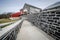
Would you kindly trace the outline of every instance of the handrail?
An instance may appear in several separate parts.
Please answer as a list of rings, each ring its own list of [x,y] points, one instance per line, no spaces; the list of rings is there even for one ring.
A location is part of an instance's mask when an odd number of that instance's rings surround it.
[[[15,40],[15,39],[20,27],[21,27],[21,23],[24,21],[20,20],[4,28],[2,28],[2,30],[0,32],[0,40]]]

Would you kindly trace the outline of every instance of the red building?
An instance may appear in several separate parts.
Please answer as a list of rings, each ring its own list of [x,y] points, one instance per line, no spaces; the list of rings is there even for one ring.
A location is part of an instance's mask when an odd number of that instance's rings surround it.
[[[11,14],[11,17],[20,17],[21,13],[22,12],[18,12]]]
[[[20,17],[23,13],[23,11],[19,11],[21,12],[17,12],[12,14],[11,15],[10,19],[14,20],[15,19],[19,19]]]

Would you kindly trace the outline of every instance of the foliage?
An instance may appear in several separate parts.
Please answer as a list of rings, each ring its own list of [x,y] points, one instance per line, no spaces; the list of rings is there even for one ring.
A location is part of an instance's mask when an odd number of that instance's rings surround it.
[[[5,18],[9,18],[11,14],[11,12],[7,13],[0,14],[0,19]]]

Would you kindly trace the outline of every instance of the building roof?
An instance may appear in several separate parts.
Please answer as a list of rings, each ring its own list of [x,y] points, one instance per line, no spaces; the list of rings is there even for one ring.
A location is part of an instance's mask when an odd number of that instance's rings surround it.
[[[13,14],[12,13],[11,17],[18,17],[22,14],[19,12],[17,12]]]
[[[44,9],[49,9],[53,8],[60,7],[60,0],[59,2],[55,2],[57,3],[51,5]]]
[[[37,7],[36,7],[32,5],[25,3],[24,7],[25,6],[28,6],[33,7],[38,9],[42,9]]]

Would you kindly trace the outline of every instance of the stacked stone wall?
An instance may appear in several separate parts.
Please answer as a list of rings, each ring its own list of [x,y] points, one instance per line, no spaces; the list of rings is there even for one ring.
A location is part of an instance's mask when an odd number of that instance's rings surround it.
[[[57,12],[46,12],[36,13],[30,14],[27,16],[29,21],[31,22],[36,26],[41,29],[48,34],[54,38],[54,39],[59,40],[60,40],[60,12],[59,11]]]

